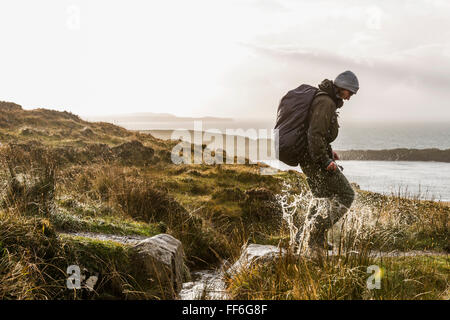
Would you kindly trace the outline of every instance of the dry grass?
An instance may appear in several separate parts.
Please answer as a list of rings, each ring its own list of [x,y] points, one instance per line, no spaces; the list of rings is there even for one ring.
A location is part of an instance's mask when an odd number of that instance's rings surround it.
[[[237,275],[228,277],[228,287],[234,299],[374,299],[444,299],[448,297],[450,268],[448,255],[428,257],[427,256],[379,258],[372,254],[379,251],[424,249],[448,252],[449,208],[439,204],[400,197],[387,197],[359,190],[357,200],[348,214],[329,232],[328,237],[334,244],[337,249],[337,256],[329,256],[325,253],[320,257],[310,258],[294,255],[289,244],[281,242],[281,247],[288,252],[271,263],[250,265]],[[298,185],[282,191],[285,196],[282,200],[289,213],[295,212],[296,219],[290,219],[291,223],[298,226],[304,219],[311,196],[304,192],[301,197],[293,191]],[[366,269],[372,265],[378,265],[382,273],[381,289],[368,289],[366,282],[369,276]],[[295,204],[289,208],[289,203]]]
[[[244,299],[257,300],[261,299],[276,300],[312,300],[397,299],[448,299],[449,285],[450,260],[448,257],[414,257],[374,259],[362,253],[351,255],[345,255],[341,257],[326,257],[320,260],[302,258],[288,254],[268,264],[258,264],[248,267],[233,277],[227,278],[228,288],[232,299]],[[368,271],[368,267],[373,265],[380,267],[380,289],[368,287],[367,283],[372,273]]]

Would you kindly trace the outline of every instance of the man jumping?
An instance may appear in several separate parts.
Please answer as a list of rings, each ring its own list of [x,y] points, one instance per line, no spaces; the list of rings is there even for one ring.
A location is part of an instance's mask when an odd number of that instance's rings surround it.
[[[339,127],[337,117],[337,110],[343,106],[343,100],[349,100],[352,95],[357,93],[360,85],[356,76],[352,71],[345,71],[337,76],[334,81],[324,79],[318,87],[319,88],[312,101],[308,117],[309,126],[307,132],[307,151],[300,156],[299,163],[303,172],[307,178],[307,182],[315,199],[311,202],[304,225],[297,233],[295,237],[299,252],[305,249],[314,252],[320,252],[324,249],[330,249],[326,241],[326,233],[349,209],[355,197],[355,193],[350,184],[335,162],[339,157],[332,149],[330,143],[334,141],[338,135]],[[318,210],[320,205],[317,198],[328,198],[328,203],[323,210]]]

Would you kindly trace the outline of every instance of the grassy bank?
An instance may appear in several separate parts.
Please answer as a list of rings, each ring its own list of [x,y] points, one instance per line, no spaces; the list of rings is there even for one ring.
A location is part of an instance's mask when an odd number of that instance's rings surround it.
[[[304,259],[300,259],[296,256],[288,255],[270,264],[253,266],[242,271],[238,275],[228,279],[228,288],[233,299],[261,299],[314,300],[369,299],[385,300],[394,299],[441,299],[448,300],[450,296],[449,276],[450,270],[450,258],[446,256],[427,257],[422,256],[412,257],[372,258],[359,254],[354,256],[336,257],[328,257],[323,260],[315,261]],[[375,286],[375,278],[371,279],[372,274],[379,277],[379,287]],[[376,265],[378,271],[374,274],[368,267]],[[368,282],[374,286],[368,286]]]

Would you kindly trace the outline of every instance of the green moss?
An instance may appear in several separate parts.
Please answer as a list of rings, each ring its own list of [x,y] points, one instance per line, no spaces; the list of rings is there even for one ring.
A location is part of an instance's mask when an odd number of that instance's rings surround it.
[[[98,276],[98,283],[94,288],[96,293],[90,293],[93,298],[100,299],[105,298],[112,299],[117,299],[156,298],[161,297],[162,292],[155,286],[142,274],[142,270],[135,270],[132,257],[135,253],[131,247],[114,241],[107,241],[77,236],[62,235],[62,240],[64,244],[67,262],[74,265],[78,265],[84,271]],[[84,295],[79,298],[86,298]]]
[[[51,215],[50,219],[57,229],[67,232],[85,231],[109,234],[128,235],[154,236],[162,232],[158,223],[152,223],[138,222],[121,217],[107,216],[102,218],[98,217],[81,216],[67,212],[59,211]]]

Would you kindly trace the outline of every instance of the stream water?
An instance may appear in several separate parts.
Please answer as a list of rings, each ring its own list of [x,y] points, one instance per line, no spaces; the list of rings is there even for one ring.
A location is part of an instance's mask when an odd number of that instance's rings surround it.
[[[192,272],[193,281],[184,283],[182,289],[179,294],[179,300],[196,300],[200,299],[211,300],[225,300],[230,299],[226,290],[226,285],[224,281],[224,276],[222,271],[218,270],[201,270],[203,271]]]

